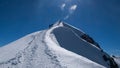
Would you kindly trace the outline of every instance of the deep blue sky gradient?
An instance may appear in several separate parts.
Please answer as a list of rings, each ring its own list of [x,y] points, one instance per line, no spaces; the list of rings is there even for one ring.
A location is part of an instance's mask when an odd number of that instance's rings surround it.
[[[63,11],[60,9],[60,5],[66,0],[0,0],[0,46],[3,46],[24,36],[30,33],[48,28],[48,25],[52,23],[54,23],[60,19],[63,19],[68,13],[67,9]],[[71,0],[71,1],[68,6],[73,4],[77,4],[78,6],[74,13],[66,20],[63,20],[66,22],[76,27],[77,27],[85,32],[97,41],[101,46],[104,50],[111,54],[115,53],[116,55],[120,55],[120,0]]]

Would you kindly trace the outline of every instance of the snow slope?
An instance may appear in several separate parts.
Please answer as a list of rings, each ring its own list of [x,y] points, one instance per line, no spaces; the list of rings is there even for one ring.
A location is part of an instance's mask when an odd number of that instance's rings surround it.
[[[92,44],[89,43],[84,40],[80,37],[80,36],[85,33],[81,31],[74,27],[64,23],[60,22],[57,23],[53,25],[53,26],[46,30],[36,32],[28,35],[20,39],[5,46],[0,48],[0,68],[110,68],[109,64],[110,63],[103,60],[103,55],[107,55],[105,54],[107,53],[101,52],[101,49]]]
[[[119,68],[120,68],[120,57],[114,57],[115,62],[118,64]]]

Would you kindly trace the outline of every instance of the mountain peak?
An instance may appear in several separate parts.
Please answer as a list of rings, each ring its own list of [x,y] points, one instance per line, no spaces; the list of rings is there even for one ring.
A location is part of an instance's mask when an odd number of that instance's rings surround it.
[[[55,23],[51,25],[56,26],[63,26],[63,22],[64,24],[65,22],[61,20],[59,20]]]
[[[117,66],[113,59],[107,54],[100,49],[99,47],[95,46],[94,41],[82,31],[73,26],[66,23],[60,20],[56,22],[56,23],[49,26],[51,28],[34,33],[30,34],[4,47],[0,48],[0,68],[117,68]]]

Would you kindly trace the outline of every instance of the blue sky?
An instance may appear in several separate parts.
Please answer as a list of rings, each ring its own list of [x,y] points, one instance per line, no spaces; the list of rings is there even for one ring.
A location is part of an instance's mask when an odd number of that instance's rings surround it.
[[[0,46],[3,46],[24,36],[30,33],[48,28],[48,25],[52,23],[54,23],[60,19],[64,20],[63,19],[68,15],[69,17],[66,19],[64,21],[76,27],[77,27],[85,32],[97,41],[101,46],[104,50],[111,54],[115,53],[116,55],[120,55],[120,32],[120,0],[0,0]],[[76,5],[76,8],[72,10],[69,9],[74,5]],[[64,8],[61,8],[63,4],[66,4],[62,7]]]

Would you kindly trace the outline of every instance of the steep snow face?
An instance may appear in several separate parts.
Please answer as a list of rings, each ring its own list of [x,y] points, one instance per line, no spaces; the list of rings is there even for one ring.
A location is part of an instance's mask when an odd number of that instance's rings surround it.
[[[101,51],[101,50],[97,48],[93,45],[83,40],[80,36],[85,33],[79,31],[76,29],[65,24],[66,25],[62,24],[65,26],[57,27],[56,26],[56,30],[55,28],[52,32],[55,36],[59,44],[60,45],[62,45],[60,46],[76,53],[85,57],[95,62],[105,66],[108,66],[106,62],[104,61],[103,57],[104,53],[102,52]]]
[[[62,23],[58,22],[49,29],[48,30],[40,31],[30,34],[12,43],[0,48],[0,68],[109,68],[109,67],[106,62],[102,59],[102,55],[105,54],[101,52],[101,49],[91,44],[80,38],[81,35],[85,33],[83,32],[82,32],[75,28],[67,24]]]

